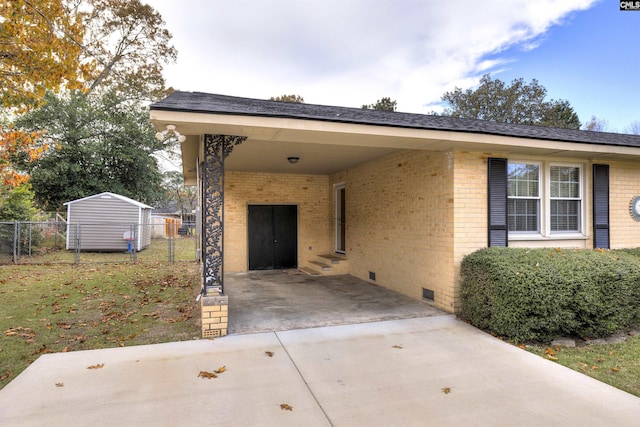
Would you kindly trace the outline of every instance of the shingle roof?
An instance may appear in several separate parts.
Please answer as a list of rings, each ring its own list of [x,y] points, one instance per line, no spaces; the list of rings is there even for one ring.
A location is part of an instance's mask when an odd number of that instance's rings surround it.
[[[196,92],[188,92],[176,91],[161,101],[150,105],[151,110],[254,116],[314,120],[332,122],[432,130],[463,132],[571,142],[636,147],[640,147],[640,136],[636,135],[599,132],[494,122],[482,120],[454,118],[446,116],[439,116],[344,107],[272,101]]]

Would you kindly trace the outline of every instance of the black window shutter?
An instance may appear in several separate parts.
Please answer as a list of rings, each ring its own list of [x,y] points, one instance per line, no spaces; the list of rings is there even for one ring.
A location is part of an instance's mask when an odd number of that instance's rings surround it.
[[[488,246],[502,246],[506,247],[508,245],[507,214],[507,159],[499,158],[488,158],[488,165]]]
[[[593,164],[593,240],[594,248],[610,249],[610,232],[609,209],[609,165]]]

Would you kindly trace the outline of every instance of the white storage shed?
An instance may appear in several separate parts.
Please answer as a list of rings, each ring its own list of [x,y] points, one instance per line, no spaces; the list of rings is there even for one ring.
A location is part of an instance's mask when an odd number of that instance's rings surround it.
[[[91,251],[126,251],[130,248],[128,239],[131,239],[131,247],[139,251],[150,245],[151,239],[151,215],[152,207],[118,194],[107,192],[97,194],[65,203],[67,207],[67,227],[66,246],[67,250]]]

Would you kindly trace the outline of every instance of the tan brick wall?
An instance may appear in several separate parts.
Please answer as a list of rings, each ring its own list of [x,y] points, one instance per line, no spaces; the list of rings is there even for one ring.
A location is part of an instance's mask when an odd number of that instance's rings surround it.
[[[368,281],[370,271],[376,273],[375,283],[417,299],[422,299],[422,287],[435,291],[435,305],[452,312],[454,301],[450,287],[453,280],[453,176],[452,159],[447,153],[422,151],[403,151],[369,162],[331,176],[331,184],[346,183],[346,231],[347,257],[351,274]]]
[[[610,244],[612,249],[619,248],[627,248],[640,247],[640,222],[635,221],[630,214],[630,203],[633,198],[640,195],[640,162],[609,162],[610,167]]]
[[[460,264],[464,256],[486,246],[488,241],[488,227],[487,212],[488,206],[487,167],[487,158],[492,157],[503,157],[499,155],[492,155],[488,153],[468,152],[461,151],[454,153],[454,197],[455,201],[454,212],[454,231],[455,237],[453,263],[454,273],[448,291],[451,295],[448,297],[453,301],[455,310],[459,310],[459,276]]]
[[[225,272],[247,271],[248,265],[247,204],[296,204],[298,208],[298,265],[303,266],[316,255],[329,252],[332,244],[329,203],[330,192],[329,177],[318,175],[302,175],[235,172],[226,171],[225,176],[225,205],[224,264]]]
[[[422,288],[434,290],[436,306],[451,312],[458,310],[459,267],[464,255],[487,246],[487,158],[492,157],[508,157],[504,153],[401,151],[330,176],[302,175],[279,175],[255,173],[229,172],[225,173],[225,271],[244,271],[248,268],[247,245],[247,204],[297,204],[299,208],[299,266],[304,266],[318,254],[331,253],[334,249],[334,206],[333,185],[343,182],[346,186],[346,236],[349,273],[367,281],[370,271],[376,273],[375,283],[417,299],[422,298]],[[611,162],[611,248],[640,247],[640,223],[633,220],[629,214],[629,203],[633,197],[640,194],[640,164],[630,162]],[[583,161],[586,174],[585,191],[587,234],[591,234],[591,163]],[[592,247],[591,240],[557,242],[557,245]],[[512,246],[554,246],[554,241],[540,242],[518,242]],[[538,160],[564,161],[563,159],[534,158]]]

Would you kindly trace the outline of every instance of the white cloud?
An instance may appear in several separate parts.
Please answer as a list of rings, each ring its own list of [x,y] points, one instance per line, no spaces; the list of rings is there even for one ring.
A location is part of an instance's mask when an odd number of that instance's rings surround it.
[[[397,0],[252,0],[182,0],[148,0],[150,4],[162,14],[179,52],[177,65],[166,67],[167,83],[178,89],[262,98],[284,94],[299,94],[309,103],[314,103],[358,107],[386,96],[396,100],[400,111],[429,112],[444,92],[453,88],[473,86],[484,73],[497,71],[514,59],[503,55],[509,48],[534,49],[549,28],[559,24],[573,12],[590,8],[595,0],[491,0],[480,2],[473,0],[448,1],[444,0],[401,1]]]

